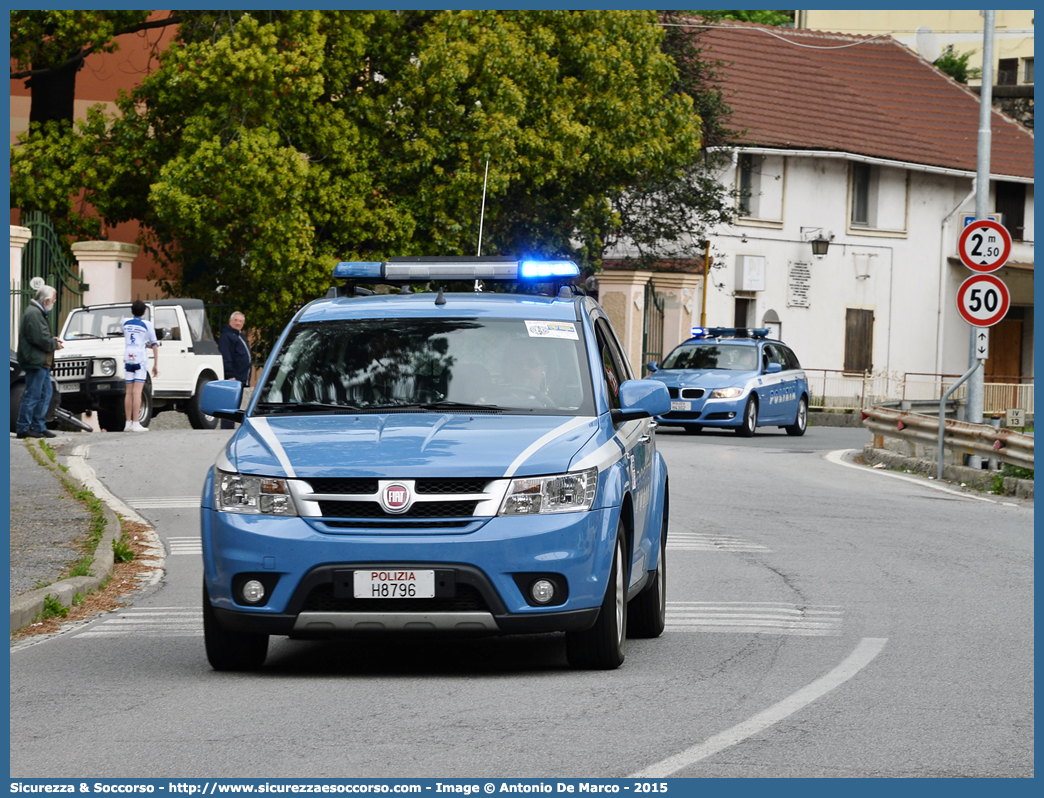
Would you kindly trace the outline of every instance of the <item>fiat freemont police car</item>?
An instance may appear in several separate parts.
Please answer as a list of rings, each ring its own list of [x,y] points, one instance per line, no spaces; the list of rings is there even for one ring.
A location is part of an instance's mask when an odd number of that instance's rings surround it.
[[[254,669],[264,664],[270,635],[310,638],[392,632],[498,634],[564,632],[568,662],[580,668],[612,669],[623,663],[627,636],[656,637],[664,629],[669,488],[666,464],[656,448],[653,418],[670,412],[669,390],[659,381],[635,379],[608,319],[597,303],[569,285],[579,269],[570,261],[520,261],[508,258],[400,258],[383,262],[338,264],[334,275],[344,283],[297,313],[278,341],[244,410],[239,382],[213,381],[203,391],[204,412],[241,422],[206,478],[201,509],[204,632],[208,659],[216,670]],[[481,292],[482,284],[499,280],[553,286],[550,294]],[[465,279],[476,291],[447,292],[441,286]],[[391,285],[389,294],[372,293],[376,284]]]

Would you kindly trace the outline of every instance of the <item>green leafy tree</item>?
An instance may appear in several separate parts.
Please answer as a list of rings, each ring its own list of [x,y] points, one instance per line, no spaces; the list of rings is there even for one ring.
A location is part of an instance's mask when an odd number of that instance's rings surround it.
[[[981,77],[981,69],[968,67],[968,62],[974,51],[969,51],[959,54],[955,53],[951,46],[932,64],[961,84],[967,84],[969,79],[977,79]]]
[[[793,26],[794,20],[794,11],[782,10],[764,10],[704,10],[682,13],[691,13],[707,19],[722,19],[747,22],[771,26]]]
[[[475,254],[486,162],[489,170],[482,253],[571,255],[594,269],[622,221],[614,202],[630,186],[684,172],[701,146],[700,121],[689,95],[678,89],[678,68],[663,48],[664,34],[651,11],[571,11],[277,11],[268,12],[185,12],[175,41],[136,90],[119,99],[116,118],[94,109],[75,130],[35,129],[12,152],[12,200],[62,208],[85,230],[89,214],[70,212],[78,195],[108,223],[138,219],[145,230],[143,242],[164,266],[159,278],[168,291],[237,303],[256,326],[284,323],[291,308],[324,292],[337,259],[379,259],[396,254]]]

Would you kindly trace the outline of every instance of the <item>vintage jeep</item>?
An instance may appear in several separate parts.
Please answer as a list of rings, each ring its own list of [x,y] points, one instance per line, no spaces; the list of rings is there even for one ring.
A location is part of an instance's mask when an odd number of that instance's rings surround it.
[[[69,314],[60,336],[65,345],[55,358],[52,372],[62,397],[62,406],[71,412],[97,411],[100,427],[110,431],[122,431],[124,426],[125,377],[123,364],[124,344],[122,321],[132,315],[130,302],[90,306],[76,309]],[[218,420],[200,411],[199,400],[204,385],[223,376],[223,361],[205,313],[203,302],[197,299],[164,299],[147,301],[145,318],[153,322],[161,348],[158,378],[151,377],[151,364],[143,394],[139,423],[146,427],[155,413],[171,409],[186,413],[194,429],[214,429]]]

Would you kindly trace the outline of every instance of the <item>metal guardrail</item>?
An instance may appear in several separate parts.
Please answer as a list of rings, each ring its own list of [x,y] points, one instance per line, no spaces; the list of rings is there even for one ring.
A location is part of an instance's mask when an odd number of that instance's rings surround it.
[[[1034,437],[1007,429],[946,419],[943,444],[953,452],[981,456],[1024,468],[1033,468],[1034,458]],[[862,411],[864,425],[874,434],[903,439],[911,442],[938,445],[939,417],[871,406]]]

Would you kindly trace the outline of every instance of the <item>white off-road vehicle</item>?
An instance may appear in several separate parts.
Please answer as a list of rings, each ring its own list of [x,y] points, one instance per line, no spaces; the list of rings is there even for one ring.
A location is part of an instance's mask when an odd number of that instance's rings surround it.
[[[60,391],[62,407],[73,413],[96,410],[100,427],[110,431],[122,431],[125,423],[124,401],[125,393],[123,320],[132,316],[130,302],[80,307],[70,312],[60,335],[64,345],[56,354],[52,371]],[[153,322],[160,345],[159,377],[153,378],[151,361],[143,393],[139,423],[146,427],[155,413],[171,409],[186,413],[194,429],[214,429],[218,420],[200,411],[199,400],[204,384],[223,377],[223,360],[205,313],[203,301],[196,299],[147,300],[145,318]]]

